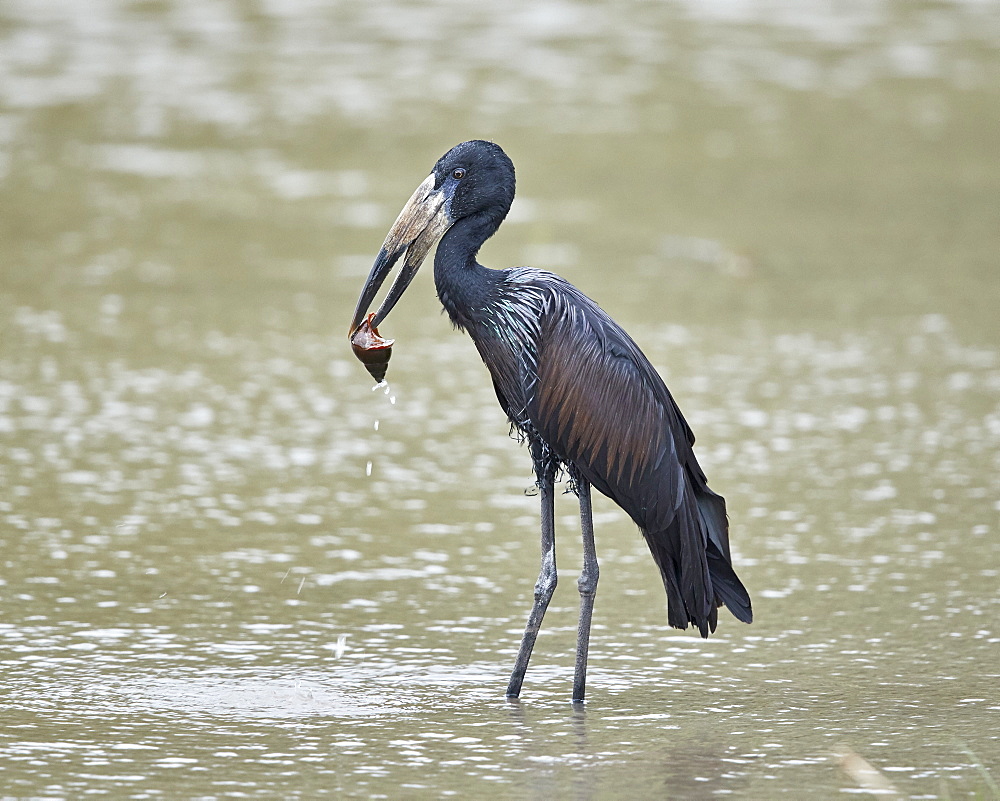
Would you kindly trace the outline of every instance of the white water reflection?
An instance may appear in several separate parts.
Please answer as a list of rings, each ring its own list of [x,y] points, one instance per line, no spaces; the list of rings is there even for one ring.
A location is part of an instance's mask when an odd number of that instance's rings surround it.
[[[192,676],[185,679],[160,679],[124,684],[116,688],[116,694],[136,709],[146,713],[160,709],[175,714],[223,716],[228,719],[244,717],[255,719],[300,720],[315,716],[339,718],[367,718],[406,713],[406,700],[388,697],[384,692],[356,680],[341,682],[322,676],[297,675],[293,678],[247,676],[241,680],[219,677]]]

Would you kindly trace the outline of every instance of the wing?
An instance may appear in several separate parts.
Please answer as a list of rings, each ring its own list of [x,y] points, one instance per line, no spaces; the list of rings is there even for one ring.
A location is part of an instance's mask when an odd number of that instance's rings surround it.
[[[694,436],[658,373],[628,334],[587,297],[565,282],[554,283],[538,324],[538,337],[522,372],[526,414],[536,432],[557,455],[599,490],[620,505],[640,527],[660,571],[668,597],[670,624],[682,628],[693,622],[704,636],[716,627],[716,607],[724,603],[742,620],[750,621],[750,598],[729,563],[728,527],[724,500],[710,491],[692,449]]]
[[[526,412],[535,430],[564,461],[571,462],[594,486],[620,504],[642,529],[663,530],[673,521],[685,495],[688,478],[684,472],[694,437],[658,374],[630,337],[594,303],[566,283],[555,291],[541,319],[533,367],[537,379],[526,393]]]

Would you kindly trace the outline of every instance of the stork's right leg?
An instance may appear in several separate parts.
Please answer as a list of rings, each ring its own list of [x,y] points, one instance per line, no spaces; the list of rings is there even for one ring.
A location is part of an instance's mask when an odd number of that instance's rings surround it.
[[[539,477],[538,484],[541,501],[541,567],[534,591],[534,600],[506,693],[508,698],[518,698],[532,650],[545,613],[557,583],[554,528],[554,471],[546,468],[537,471]]]

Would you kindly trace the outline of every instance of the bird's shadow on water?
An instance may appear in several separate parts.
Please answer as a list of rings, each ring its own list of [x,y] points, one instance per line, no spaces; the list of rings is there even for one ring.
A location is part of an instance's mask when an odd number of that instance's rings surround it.
[[[745,787],[748,778],[736,775],[720,776],[720,766],[725,755],[725,740],[692,736],[672,713],[636,709],[618,710],[597,692],[598,698],[588,703],[567,702],[560,709],[549,702],[540,705],[515,699],[508,702],[508,716],[512,730],[521,734],[520,747],[516,758],[535,795],[565,796],[579,801],[608,796],[609,791],[621,798],[637,792],[645,796],[662,791],[663,797],[696,798],[719,792],[733,792]],[[552,736],[554,730],[562,735],[556,745]]]

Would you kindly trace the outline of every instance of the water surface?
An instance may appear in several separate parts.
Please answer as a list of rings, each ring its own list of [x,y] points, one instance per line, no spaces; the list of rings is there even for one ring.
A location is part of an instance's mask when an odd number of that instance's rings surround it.
[[[1000,327],[997,7],[995,3],[802,5],[513,3],[492,10],[471,4],[172,3],[0,4],[0,657],[3,663],[0,786],[15,796],[236,797],[761,797],[883,792],[918,798],[993,797],[1000,777],[999,702]],[[502,699],[537,571],[537,507],[527,455],[510,436],[474,347],[440,315],[428,275],[420,275],[383,332],[397,338],[387,392],[375,391],[346,346],[346,329],[364,274],[396,212],[442,151],[472,135],[499,140],[517,163],[519,200],[483,260],[556,269],[602,303],[659,366],[698,436],[699,459],[729,504],[736,565],[754,597],[756,620],[749,628],[725,615],[709,641],[667,628],[662,587],[635,527],[606,499],[595,499],[600,583],[585,709],[570,705],[580,552],[573,496],[557,499],[560,582],[518,704]]]

